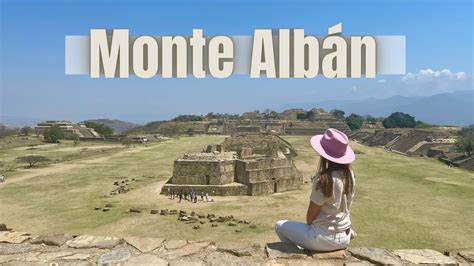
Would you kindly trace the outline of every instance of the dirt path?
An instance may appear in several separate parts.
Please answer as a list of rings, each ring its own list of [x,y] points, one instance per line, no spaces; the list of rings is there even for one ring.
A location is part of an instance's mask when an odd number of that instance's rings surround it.
[[[148,150],[154,147],[154,144],[146,147],[139,147],[122,150],[112,154],[108,154],[97,158],[87,159],[87,158],[75,160],[74,162],[66,162],[62,163],[52,164],[44,168],[34,169],[21,169],[16,171],[15,177],[11,178],[7,178],[6,182],[0,183],[0,187],[9,184],[20,182],[31,178],[65,172],[74,169],[85,167],[90,164],[99,163],[118,157],[143,151]]]

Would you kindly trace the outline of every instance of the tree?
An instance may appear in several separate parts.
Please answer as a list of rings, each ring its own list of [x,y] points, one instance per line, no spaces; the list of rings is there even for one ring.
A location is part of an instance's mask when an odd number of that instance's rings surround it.
[[[31,130],[31,127],[27,126],[26,126],[22,128],[21,128],[20,132],[25,136],[28,136]]]
[[[377,118],[374,117],[370,115],[366,115],[365,118],[367,122],[374,123],[378,121]]]
[[[364,119],[362,116],[352,113],[351,115],[345,118],[346,123],[351,130],[355,130],[360,129],[363,123]]]
[[[62,139],[64,138],[64,134],[60,127],[58,125],[54,125],[44,131],[43,135],[46,142],[53,143],[58,143],[60,139]]]
[[[345,113],[344,111],[337,109],[333,109],[332,111],[331,109],[331,114],[332,114],[337,118],[343,120],[344,120],[345,116],[344,118]]]
[[[460,134],[462,137],[466,137],[469,138],[474,139],[474,125],[470,125],[466,127],[464,127],[462,128]]]
[[[15,159],[20,162],[28,163],[28,168],[30,168],[34,167],[36,163],[41,162],[49,161],[49,159],[47,157],[38,155],[30,155],[26,156],[18,157]]]
[[[415,118],[411,116],[408,114],[400,112],[396,112],[394,113],[393,113],[383,121],[383,126],[386,128],[414,128],[416,125]]]
[[[95,131],[101,135],[112,135],[113,133],[113,129],[110,127],[104,124],[96,123],[91,121],[87,121],[83,123],[89,128],[93,128],[94,130]]]
[[[77,144],[78,146],[80,142],[80,138],[78,134],[74,133],[73,136],[73,143],[76,148]]]
[[[271,109],[267,108],[265,110],[264,109],[262,113],[265,115],[269,115],[272,111]]]
[[[189,128],[186,130],[186,134],[189,136],[193,136],[195,133],[194,129],[193,128]]]
[[[297,113],[296,117],[298,121],[299,120],[305,120],[306,118],[306,112],[304,113]]]
[[[470,157],[474,148],[474,125],[470,125],[470,126],[462,128],[462,129],[460,133],[460,137],[456,142],[456,147],[458,151],[462,152],[467,153],[467,156]]]
[[[202,121],[204,120],[202,116],[196,115],[179,115],[171,120],[171,121],[176,122],[181,122],[198,121]]]
[[[0,124],[0,138],[6,137],[8,136],[15,135],[16,133],[16,129],[10,128],[4,125]]]
[[[121,144],[127,147],[129,147],[133,144],[133,140],[132,139],[127,137],[127,138],[122,139],[121,143],[123,143]]]
[[[458,151],[466,153],[468,157],[470,157],[474,148],[474,139],[465,137],[463,138],[461,138],[456,141],[456,147]]]

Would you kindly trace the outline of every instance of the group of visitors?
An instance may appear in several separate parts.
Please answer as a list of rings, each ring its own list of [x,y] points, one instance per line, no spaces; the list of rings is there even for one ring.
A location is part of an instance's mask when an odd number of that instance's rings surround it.
[[[168,197],[173,200],[176,198],[178,199],[178,204],[179,202],[180,204],[183,199],[191,202],[196,203],[198,202],[198,197],[200,198],[199,200],[203,202],[213,202],[213,199],[209,198],[209,194],[206,192],[197,192],[192,189],[190,190],[192,191],[183,191],[183,188],[178,191],[176,191],[168,187],[167,191]]]

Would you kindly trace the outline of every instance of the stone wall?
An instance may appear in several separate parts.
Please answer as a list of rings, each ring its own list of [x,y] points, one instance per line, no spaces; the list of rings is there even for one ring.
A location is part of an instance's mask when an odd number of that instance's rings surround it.
[[[209,124],[208,128],[206,130],[207,133],[210,134],[223,134],[225,132],[224,125],[214,124]]]
[[[299,189],[303,181],[302,174],[298,171],[293,162],[285,158],[275,158],[268,160],[236,160],[235,169],[235,177],[237,182],[247,184],[248,188],[247,195],[260,195],[276,193],[291,190]]]
[[[302,183],[302,177],[300,178],[293,178],[273,180],[258,182],[248,183],[248,195],[255,195],[253,196],[262,195],[276,193],[293,190],[299,189]]]
[[[168,188],[172,189],[175,192],[185,192],[194,191],[198,193],[198,196],[202,192],[207,193],[211,196],[242,196],[247,195],[248,186],[243,184],[237,183],[232,183],[224,185],[199,185],[177,184],[166,184],[162,187],[161,194],[166,194]]]
[[[183,160],[176,160],[174,163],[173,177],[171,183],[176,184],[203,185],[220,185],[232,183],[234,180],[234,161],[205,161]]]
[[[309,135],[324,134],[327,128],[326,127],[318,128],[308,128],[292,127],[288,127],[286,128],[285,129],[285,134],[288,135]]]
[[[300,174],[294,166],[291,161],[285,158],[275,158],[277,159],[263,160],[236,160],[236,181],[243,183],[252,183],[266,181],[271,180],[275,178],[280,179],[297,178]]]
[[[252,133],[257,133],[261,131],[270,133],[294,135],[306,135],[323,133],[328,128],[335,128],[347,133],[351,131],[344,121],[335,119],[323,119],[314,121],[308,120],[235,120],[216,122],[210,121],[188,122],[165,122],[156,127],[153,131],[162,134],[174,135],[179,134],[186,134],[187,129],[192,128],[196,134],[227,134],[229,135],[241,132]]]
[[[0,231],[0,265],[154,265],[158,266],[197,265],[253,265],[257,266],[284,265],[409,265],[417,264],[434,265],[472,265],[474,261],[474,249],[441,252],[429,249],[403,249],[391,250],[373,247],[349,247],[348,249],[331,252],[315,252],[299,249],[291,244],[278,242],[270,243],[249,243],[236,234],[236,241],[227,242],[189,241],[147,237],[120,237],[82,235],[74,236],[60,233],[36,236],[21,232],[5,231]]]

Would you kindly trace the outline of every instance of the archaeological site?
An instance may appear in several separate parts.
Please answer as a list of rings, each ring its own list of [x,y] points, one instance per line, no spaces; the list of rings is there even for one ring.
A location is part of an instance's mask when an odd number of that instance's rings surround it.
[[[45,130],[50,128],[53,126],[57,126],[63,131],[65,139],[75,139],[76,137],[82,139],[100,139],[101,137],[93,128],[89,128],[83,123],[74,124],[70,121],[62,120],[48,120],[38,124],[35,128],[38,134],[43,134]]]
[[[189,191],[204,192],[214,195],[228,196],[233,195],[260,195],[298,189],[302,183],[302,175],[295,166],[293,159],[297,154],[292,145],[276,135],[270,134],[238,134],[227,138],[223,143],[216,145],[209,145],[205,151],[185,154],[174,162],[173,175],[162,189],[162,193],[166,193],[168,188],[177,191]]]

